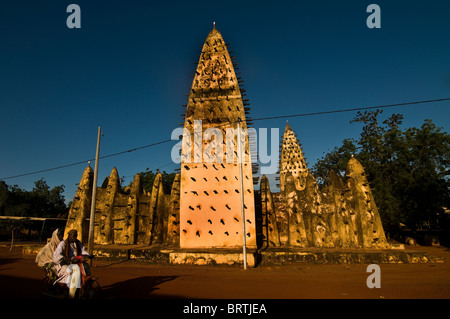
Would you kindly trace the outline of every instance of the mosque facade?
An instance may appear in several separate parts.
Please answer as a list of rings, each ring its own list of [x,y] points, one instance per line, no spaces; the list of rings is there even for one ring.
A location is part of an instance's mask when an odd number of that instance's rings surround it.
[[[189,249],[218,248],[242,248],[245,240],[246,247],[257,249],[267,247],[388,248],[379,213],[363,168],[356,158],[350,158],[344,180],[332,170],[324,187],[320,188],[308,168],[300,145],[288,123],[282,139],[279,177],[281,191],[272,193],[266,175],[259,179],[259,189],[255,189],[248,132],[249,122],[246,116],[249,110],[240,79],[237,75],[234,61],[220,32],[214,27],[205,40],[195,72],[184,117],[184,130],[182,142],[180,173],[176,175],[170,194],[165,194],[161,174],[157,175],[151,193],[143,191],[138,173],[129,187],[124,189],[120,188],[119,177],[116,167],[97,190],[97,196],[94,227],[94,242],[99,245],[116,244],[131,245],[168,246]],[[92,169],[88,166],[84,171],[69,212],[66,230],[77,229],[81,240],[87,243],[88,237],[90,208],[92,199],[93,175]]]

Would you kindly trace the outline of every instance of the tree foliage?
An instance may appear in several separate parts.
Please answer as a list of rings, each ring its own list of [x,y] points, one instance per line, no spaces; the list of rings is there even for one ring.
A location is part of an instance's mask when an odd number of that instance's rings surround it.
[[[351,122],[363,125],[359,139],[345,139],[340,147],[336,147],[317,162],[312,171],[320,183],[324,183],[331,168],[343,176],[348,160],[353,153],[365,168],[385,229],[394,231],[401,223],[412,229],[418,229],[428,222],[435,223],[444,216],[443,207],[448,207],[450,203],[450,183],[449,179],[450,155],[450,135],[434,125],[431,120],[425,120],[421,127],[401,129],[403,118],[402,114],[394,114],[380,123],[381,110],[360,112]]]
[[[151,193],[154,181],[158,173],[160,173],[158,169],[155,173],[147,168],[145,172],[140,172],[139,174],[141,179],[141,183],[144,190]],[[176,174],[177,173],[171,172],[173,173],[168,173],[164,171],[160,174],[162,174],[164,191],[166,194],[170,194],[174,178],[175,178]]]
[[[37,181],[36,180],[34,188],[30,191],[23,190],[16,185],[8,186],[4,181],[0,181],[0,215],[7,216],[45,217],[58,217],[63,218],[67,217],[68,211],[68,207],[65,203],[65,199],[63,194],[64,190],[64,185],[62,185],[50,188],[44,179],[41,179]]]

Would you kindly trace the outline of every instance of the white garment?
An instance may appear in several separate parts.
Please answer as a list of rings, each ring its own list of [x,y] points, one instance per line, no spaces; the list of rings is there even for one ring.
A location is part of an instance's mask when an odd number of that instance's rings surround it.
[[[66,272],[68,273],[67,282],[66,282],[69,288],[81,288],[81,272],[80,268],[78,264],[71,264],[67,266]]]
[[[55,264],[55,268],[57,272],[58,278],[54,284],[61,282],[66,284],[69,286],[73,277],[76,276],[73,269],[75,268],[70,266],[77,266],[78,270],[77,273],[79,282],[81,282],[81,272],[78,266],[73,264],[67,265],[62,265],[61,262],[64,256],[64,253],[66,242],[65,240],[62,240],[55,250],[53,256],[53,260]],[[76,243],[71,243],[69,247],[69,259],[76,256]],[[89,256],[88,252],[81,243],[77,240],[81,248],[81,256]]]
[[[60,243],[60,241],[57,235],[58,231],[58,229],[57,229],[53,232],[52,236],[51,241],[42,248],[37,255],[35,261],[39,267],[43,267],[47,264],[49,263],[53,263],[53,258],[54,252],[57,247]]]

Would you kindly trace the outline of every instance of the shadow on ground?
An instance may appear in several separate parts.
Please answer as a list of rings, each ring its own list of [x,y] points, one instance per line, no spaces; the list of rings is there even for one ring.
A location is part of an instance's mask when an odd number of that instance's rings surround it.
[[[45,297],[42,295],[43,281],[37,279],[20,277],[4,275],[0,275],[0,281],[2,288],[0,291],[0,299],[42,299]]]
[[[176,296],[172,295],[168,296],[164,295],[157,295],[151,294],[155,291],[159,289],[157,286],[162,283],[176,279],[179,276],[145,276],[143,277],[135,278],[115,283],[111,285],[102,287],[102,297],[105,299],[153,299],[176,298],[183,298],[180,296]]]
[[[14,263],[20,260],[20,258],[0,258],[0,266],[2,265],[11,264],[9,263]]]
[[[155,291],[159,289],[157,286],[162,283],[176,279],[179,276],[145,276],[115,283],[108,286],[102,287],[101,299],[176,299],[184,298],[181,296],[171,295],[151,294]],[[46,299],[42,293],[43,291],[43,281],[35,279],[4,275],[0,275],[0,283],[4,288],[0,290],[0,299]]]

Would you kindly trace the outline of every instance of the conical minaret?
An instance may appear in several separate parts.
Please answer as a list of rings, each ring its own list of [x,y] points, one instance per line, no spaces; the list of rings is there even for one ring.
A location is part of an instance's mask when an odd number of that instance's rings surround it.
[[[244,103],[232,60],[220,32],[214,27],[207,37],[203,47],[193,81],[186,110],[185,127],[182,150],[180,193],[180,247],[185,248],[210,247],[242,247],[243,237],[240,163],[237,159],[238,153],[236,128],[239,122],[244,134],[241,134],[241,140],[245,139],[241,151],[244,156],[242,175],[245,213],[246,243],[249,247],[256,246],[255,229],[254,197],[252,171],[247,131]]]
[[[69,211],[68,218],[65,230],[64,238],[67,238],[69,231],[73,229],[77,230],[78,234],[78,239],[84,243],[87,243],[88,239],[89,225],[85,220],[89,217],[93,182],[93,171],[91,167],[87,166],[84,171],[81,178],[76,194],[73,200]]]
[[[359,234],[360,245],[365,248],[388,248],[389,246],[385,236],[379,213],[366,176],[364,169],[360,162],[352,156],[347,165],[346,175],[347,177],[347,183],[352,194],[355,210],[356,220],[356,224]]]
[[[296,190],[301,190],[305,189],[306,183],[306,178],[309,172],[300,146],[298,141],[293,131],[288,123],[287,123],[283,137],[281,149],[280,172],[280,185],[281,191],[284,191],[286,182],[286,176],[289,172],[293,177]]]

